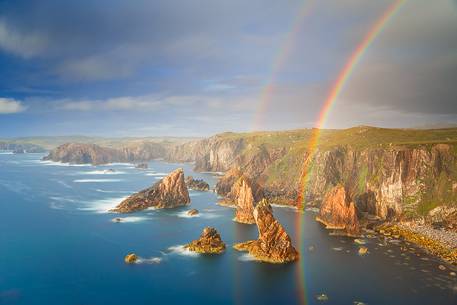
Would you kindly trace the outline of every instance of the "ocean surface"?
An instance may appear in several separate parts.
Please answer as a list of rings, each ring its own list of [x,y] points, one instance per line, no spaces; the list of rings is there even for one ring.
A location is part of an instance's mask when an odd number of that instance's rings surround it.
[[[128,195],[151,185],[177,167],[183,167],[186,175],[204,179],[214,186],[217,177],[209,173],[201,174],[193,172],[191,164],[173,164],[157,161],[149,162],[149,170],[139,170],[128,164],[114,164],[103,166],[76,166],[40,161],[42,154],[12,154],[4,152],[0,155],[0,304],[90,305],[119,304],[244,304],[248,305],[263,304],[312,304],[457,305],[457,279],[449,275],[449,267],[444,271],[437,268],[441,263],[432,257],[422,254],[418,256],[400,250],[401,242],[385,243],[377,238],[365,239],[369,254],[362,256],[358,255],[358,245],[348,238],[332,236],[315,221],[313,212],[297,213],[294,209],[274,207],[274,214],[290,234],[301,255],[300,262],[286,265],[274,265],[256,262],[247,255],[230,248],[233,243],[257,238],[257,226],[238,224],[232,221],[234,209],[218,206],[216,193],[190,191],[191,206],[169,210],[152,210],[126,215],[118,215],[106,212]],[[183,245],[198,237],[205,226],[213,226],[219,231],[228,248],[224,254],[217,256],[196,255],[184,250]],[[140,264],[126,265],[123,259],[131,251],[141,256]],[[194,207],[200,211],[199,217],[186,217],[185,211]],[[116,217],[123,217],[124,222],[116,223],[111,220]]]

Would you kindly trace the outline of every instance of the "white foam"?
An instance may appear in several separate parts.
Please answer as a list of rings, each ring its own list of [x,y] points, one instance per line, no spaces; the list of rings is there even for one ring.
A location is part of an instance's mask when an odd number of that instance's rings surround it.
[[[97,192],[106,193],[120,193],[131,194],[135,192],[133,191],[124,191],[112,190],[108,190],[96,189]]]
[[[296,210],[297,208],[297,207],[289,205],[272,204],[271,204],[269,204],[273,207],[280,208],[286,208]]]
[[[189,215],[188,212],[189,211],[182,211],[176,214],[176,215],[181,218],[191,218],[200,217],[200,214],[193,215]]]
[[[136,223],[145,221],[150,219],[152,218],[141,216],[129,216],[125,217],[117,217],[112,219],[111,221],[117,223]],[[118,220],[119,218],[119,222]]]
[[[138,264],[157,264],[161,263],[162,259],[163,258],[158,257],[154,257],[146,258],[138,257],[135,263]]]
[[[91,211],[97,213],[107,213],[128,197],[129,196],[126,196],[122,197],[108,198],[97,200],[92,201],[86,203],[86,207],[80,208],[79,207],[80,210]]]
[[[0,155],[10,155],[15,154],[13,152],[9,151],[2,151],[1,153],[0,151]]]
[[[64,202],[68,202],[73,203],[78,202],[78,201],[74,199],[68,198],[57,196],[50,196],[49,198],[55,201]]]
[[[48,160],[38,160],[39,163],[44,165],[51,166],[67,166],[84,167],[90,167],[94,165],[90,164],[74,164],[70,163],[56,162]]]
[[[157,173],[153,172],[154,173],[148,172],[150,173],[146,173],[146,176],[157,176],[164,177],[168,175],[167,173],[159,173],[161,172]]]
[[[248,253],[246,253],[238,257],[238,260],[245,262],[252,261],[256,261],[256,258],[250,254]]]
[[[122,171],[118,171],[102,170],[95,170],[93,171],[85,171],[79,172],[76,174],[81,175],[117,175],[124,174],[126,173]]]
[[[191,251],[184,247],[184,245],[175,245],[177,246],[172,246],[168,248],[171,254],[175,254],[183,256],[196,257],[200,256],[199,255],[198,253]]]
[[[189,195],[190,197],[194,197],[202,195],[201,194],[201,192],[197,193],[195,193],[191,192]]]
[[[77,179],[72,182],[79,183],[95,183],[112,182],[120,182],[124,180],[120,179]]]

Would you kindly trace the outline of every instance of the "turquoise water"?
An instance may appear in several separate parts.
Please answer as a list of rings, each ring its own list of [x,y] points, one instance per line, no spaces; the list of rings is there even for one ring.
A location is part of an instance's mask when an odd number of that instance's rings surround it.
[[[119,215],[106,212],[129,194],[149,186],[175,168],[183,167],[186,173],[206,180],[213,186],[217,178],[210,174],[193,173],[191,164],[171,164],[157,161],[151,162],[149,170],[138,170],[127,164],[116,164],[105,166],[70,166],[49,162],[40,162],[41,154],[14,155],[1,153],[0,158],[0,304],[80,304],[324,304],[353,304],[357,301],[369,304],[457,304],[457,279],[449,275],[449,269],[442,271],[438,269],[439,261],[425,255],[418,256],[401,252],[399,246],[393,243],[383,244],[379,239],[367,239],[369,254],[362,257],[357,254],[358,246],[347,238],[330,236],[313,218],[313,213],[298,214],[291,208],[274,208],[275,215],[288,231],[302,256],[299,263],[284,265],[273,265],[254,262],[247,256],[231,249],[232,243],[257,238],[256,226],[233,223],[233,209],[216,205],[217,197],[213,192],[190,192],[192,202],[191,206],[172,210],[150,210],[125,216],[124,223],[115,223],[111,220]],[[180,247],[184,244],[197,238],[205,226],[216,227],[229,248],[220,256],[191,255]],[[123,257],[133,251],[143,258],[143,264],[124,265]],[[303,241],[298,243],[294,225],[299,218],[302,223]],[[200,212],[199,217],[185,218],[185,211],[196,207]],[[327,302],[318,301],[315,296],[323,293],[328,296]],[[115,169],[115,174],[107,174],[104,169]],[[307,250],[314,245],[315,251]]]

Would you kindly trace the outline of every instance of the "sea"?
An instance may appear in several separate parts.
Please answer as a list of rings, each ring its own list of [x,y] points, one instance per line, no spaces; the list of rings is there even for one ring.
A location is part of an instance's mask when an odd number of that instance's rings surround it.
[[[185,207],[163,210],[148,209],[142,212],[123,215],[108,212],[129,195],[150,186],[178,167],[182,167],[187,175],[203,179],[214,187],[218,178],[216,173],[194,173],[192,164],[180,164],[151,161],[147,170],[136,169],[132,164],[110,164],[101,166],[65,164],[41,160],[44,154],[15,154],[4,151],[0,153],[0,304],[48,305],[187,304],[287,305],[306,304],[457,305],[457,278],[451,275],[455,270],[413,246],[397,240],[386,241],[374,236],[364,238],[357,243],[348,237],[334,236],[314,220],[315,211],[299,212],[292,208],[273,206],[274,214],[290,235],[300,254],[300,260],[294,263],[280,265],[257,262],[246,253],[236,251],[231,247],[235,243],[257,238],[258,233],[256,225],[239,224],[233,221],[234,209],[217,205],[218,197],[214,192],[190,191],[191,204]],[[226,251],[220,255],[200,255],[188,251],[182,246],[198,237],[206,225],[216,228],[227,245]],[[124,263],[124,257],[133,251],[140,257],[138,263],[130,265]],[[194,217],[187,216],[186,211],[193,208],[198,209],[200,213]],[[369,250],[365,255],[359,255],[360,242]],[[112,221],[119,216],[122,222]]]

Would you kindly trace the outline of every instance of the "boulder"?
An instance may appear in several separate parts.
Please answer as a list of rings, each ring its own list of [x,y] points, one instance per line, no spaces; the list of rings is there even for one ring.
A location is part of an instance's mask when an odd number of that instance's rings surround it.
[[[138,258],[138,256],[134,253],[128,253],[130,254],[126,255],[124,259],[125,263],[129,264],[133,264],[137,262]]]

